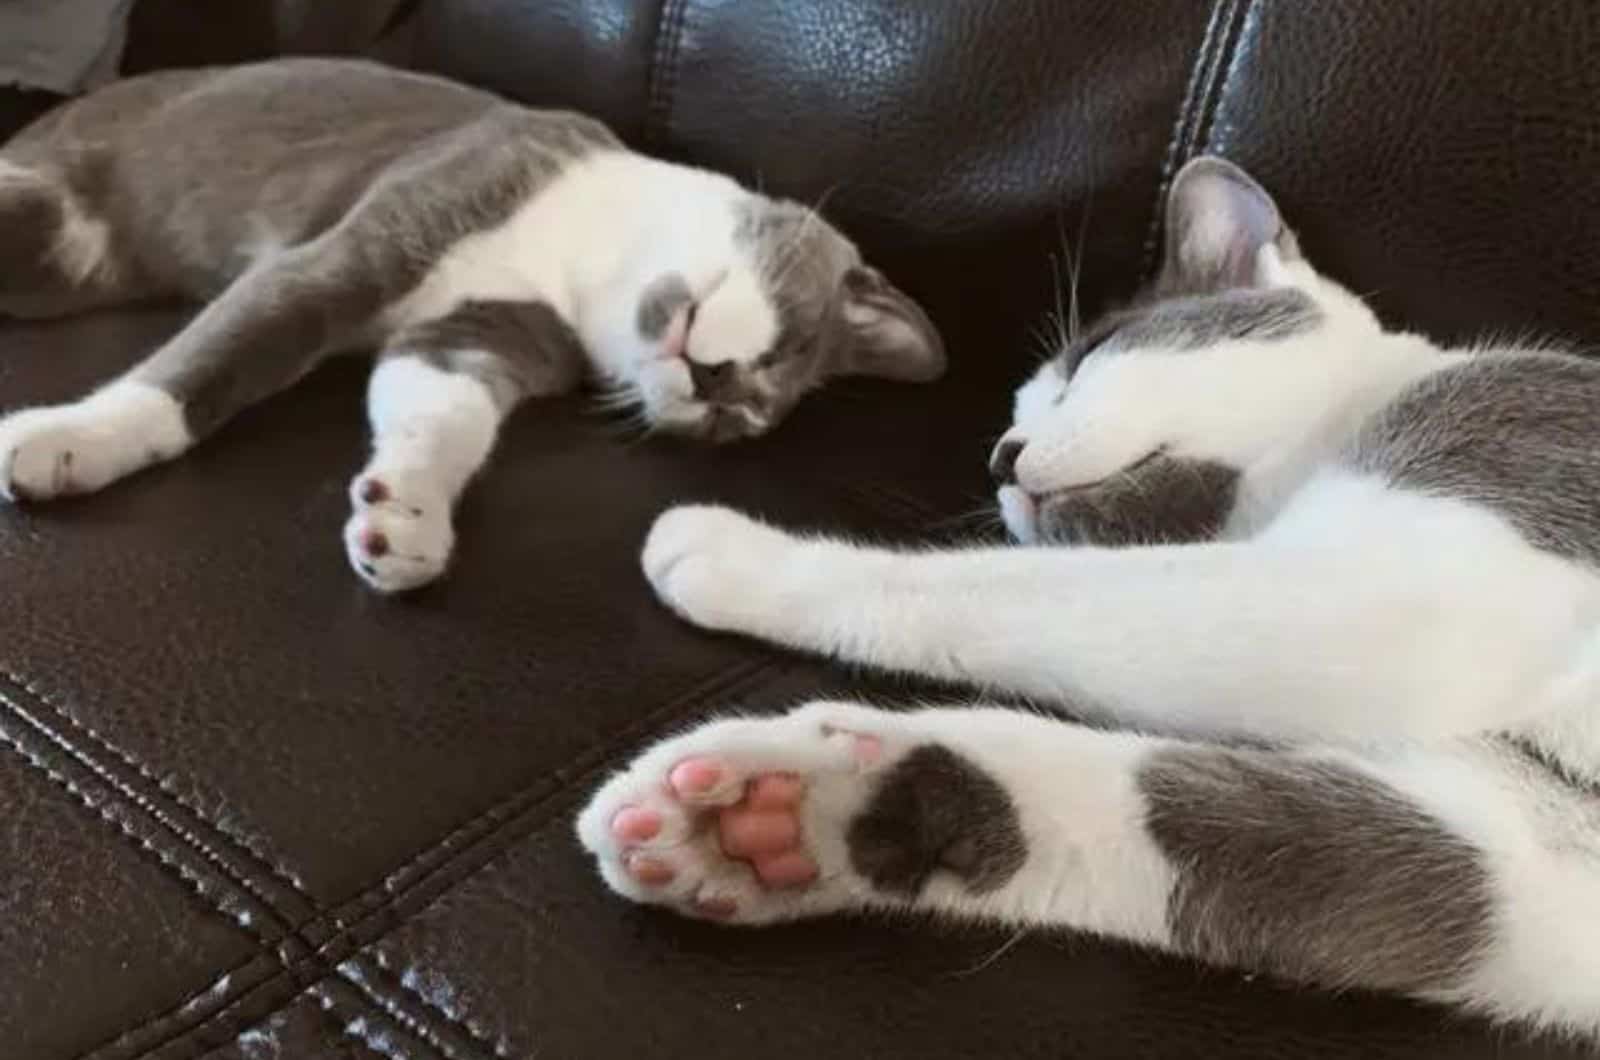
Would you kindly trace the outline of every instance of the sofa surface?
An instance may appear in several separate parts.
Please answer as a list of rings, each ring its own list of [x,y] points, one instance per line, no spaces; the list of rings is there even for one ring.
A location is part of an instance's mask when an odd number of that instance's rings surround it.
[[[364,50],[481,84],[534,104],[581,107],[607,120],[632,144],[826,206],[942,325],[955,363],[938,386],[841,385],[817,395],[769,439],[722,450],[630,441],[580,397],[532,404],[511,420],[489,473],[464,502],[457,561],[446,581],[407,600],[377,598],[348,573],[339,542],[348,480],[363,462],[362,367],[339,363],[239,420],[190,456],[90,498],[0,512],[0,1050],[6,1060],[212,1057],[218,1060],[919,1057],[1582,1057],[1586,1051],[1391,999],[1313,994],[1081,937],[837,920],[759,931],[722,929],[624,905],[604,892],[572,836],[571,817],[598,779],[648,741],[720,708],[772,710],[821,693],[911,697],[907,686],[688,629],[653,602],[636,554],[651,518],[671,502],[716,499],[793,524],[909,541],[958,537],[987,493],[983,463],[1072,255],[1081,254],[1085,310],[1129,292],[1154,260],[1156,202],[1174,167],[1203,150],[1234,157],[1276,192],[1311,257],[1397,321],[1444,338],[1529,330],[1600,343],[1600,10],[1586,0],[1290,3],[1285,0],[806,0],[441,0],[351,4],[334,23],[307,15],[316,5],[251,1],[236,11],[275,29],[269,43],[170,3],[148,0],[129,65],[245,58],[272,50]],[[0,323],[0,408],[69,398],[135,360],[181,323],[181,310],[149,309],[46,324]]]

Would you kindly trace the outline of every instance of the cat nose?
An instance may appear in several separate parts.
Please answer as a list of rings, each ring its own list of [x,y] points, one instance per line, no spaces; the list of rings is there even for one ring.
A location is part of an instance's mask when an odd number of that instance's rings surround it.
[[[1016,481],[1016,464],[1026,444],[1022,439],[1008,437],[1001,440],[993,450],[989,463],[989,470],[997,485],[1013,485]]]
[[[708,365],[690,360],[688,364],[695,397],[701,400],[713,400],[719,397],[728,386],[732,378],[733,366],[731,360]]]

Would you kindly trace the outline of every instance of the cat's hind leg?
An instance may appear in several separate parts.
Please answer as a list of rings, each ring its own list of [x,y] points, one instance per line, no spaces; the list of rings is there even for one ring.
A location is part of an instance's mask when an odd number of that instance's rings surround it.
[[[778,718],[718,720],[656,745],[601,787],[578,819],[578,833],[611,889],[628,898],[689,915],[748,925],[845,911],[916,910],[962,919],[1082,930],[1311,985],[1383,990],[1465,1005],[1498,1016],[1600,1033],[1600,921],[1591,913],[1600,843],[1550,819],[1553,806],[1586,797],[1492,741],[1366,759],[1339,752],[1250,750],[1084,728],[1026,713],[991,708],[887,712],[852,704],[819,703]]]
[[[152,464],[174,458],[243,409],[291,385],[332,352],[358,345],[370,335],[390,294],[361,268],[349,245],[336,233],[265,259],[240,277],[183,329],[147,359],[86,398],[64,404],[24,409],[0,418],[0,498],[35,501],[94,491]]]
[[[372,587],[384,592],[410,591],[436,579],[447,566],[454,547],[453,511],[460,494],[488,459],[502,419],[527,397],[559,393],[575,387],[582,376],[583,358],[575,335],[548,306],[538,302],[466,301],[444,316],[405,328],[391,339],[369,383],[368,408],[372,432],[372,457],[350,485],[353,513],[344,530],[345,549],[354,570]]]

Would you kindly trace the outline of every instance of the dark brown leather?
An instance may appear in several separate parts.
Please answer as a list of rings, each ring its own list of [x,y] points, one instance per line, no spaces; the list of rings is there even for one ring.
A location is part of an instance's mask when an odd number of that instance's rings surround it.
[[[598,778],[651,738],[728,703],[766,709],[825,691],[910,692],[683,626],[650,600],[636,555],[651,516],[673,501],[721,499],[794,523],[908,539],[954,533],[985,492],[984,455],[1035,348],[1026,335],[1055,300],[1050,256],[1085,231],[1084,296],[1091,307],[1130,288],[1150,259],[1153,210],[1164,175],[1201,148],[1226,150],[1278,191],[1310,252],[1396,317],[1448,335],[1534,325],[1600,340],[1596,171],[1600,156],[1600,19],[1586,1],[1308,4],[1183,0],[813,0],[802,4],[680,0],[425,0],[411,29],[412,60],[538,103],[584,106],[647,148],[724,169],[829,207],[939,318],[956,363],[943,385],[838,387],[811,401],[771,439],[720,451],[620,441],[581,399],[546,402],[514,418],[492,471],[466,502],[459,563],[447,581],[410,601],[377,599],[346,571],[338,539],[348,479],[363,460],[359,365],[336,366],[243,418],[189,458],[89,498],[0,517],[0,958],[0,1053],[9,1058],[646,1057],[1518,1057],[1583,1055],[1396,1001],[1302,993],[1089,940],[838,921],[759,932],[717,929],[622,905],[605,894],[571,836],[571,815]],[[132,361],[178,323],[172,312],[149,311],[0,329],[0,405],[67,398]]]

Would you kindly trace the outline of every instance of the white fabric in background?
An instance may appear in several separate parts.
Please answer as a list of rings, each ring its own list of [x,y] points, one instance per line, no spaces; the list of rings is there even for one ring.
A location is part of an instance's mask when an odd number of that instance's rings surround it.
[[[64,94],[76,94],[102,85],[116,76],[126,38],[127,21],[134,0],[0,0],[0,86],[21,86]]]

